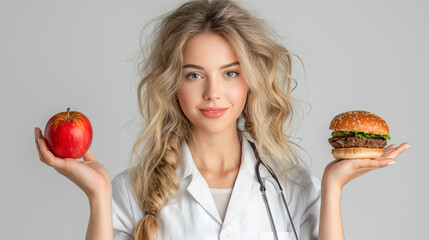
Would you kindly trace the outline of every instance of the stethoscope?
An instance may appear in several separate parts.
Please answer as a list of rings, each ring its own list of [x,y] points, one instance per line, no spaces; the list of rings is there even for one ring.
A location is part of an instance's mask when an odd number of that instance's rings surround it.
[[[277,184],[279,188],[279,193],[281,194],[283,202],[285,206],[292,226],[296,239],[297,240],[298,240],[298,237],[289,211],[288,206],[286,202],[285,197],[283,193],[283,190],[279,181],[272,169],[264,164],[260,159],[257,151],[255,146],[253,142],[249,141],[249,142],[253,149],[255,154],[256,160],[257,158],[256,171],[257,177],[260,184],[260,189],[269,217],[271,225],[272,230],[274,234],[276,240],[280,239],[279,238],[278,235],[273,218],[269,205],[266,194],[266,189],[265,184],[261,178],[259,168],[260,164],[264,165],[265,167],[270,173],[277,183]]]

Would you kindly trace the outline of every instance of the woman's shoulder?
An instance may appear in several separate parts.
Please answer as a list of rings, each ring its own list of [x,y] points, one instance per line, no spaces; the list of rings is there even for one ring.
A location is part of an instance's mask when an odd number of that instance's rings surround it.
[[[315,176],[315,175],[310,168],[303,166],[293,166],[290,164],[291,167],[286,171],[286,178],[287,186],[288,186],[297,190],[305,194],[309,192],[313,192],[317,194],[319,191],[320,193],[321,186],[321,182],[319,178]]]
[[[141,217],[141,212],[139,211],[139,207],[136,196],[133,189],[129,176],[130,176],[130,167],[115,175],[115,176],[111,182],[112,186],[112,197],[114,208],[118,211],[125,211],[130,213],[130,215],[137,217]]]
[[[117,183],[115,182],[119,182],[122,181],[127,180],[127,182],[129,177],[130,171],[132,169],[128,168],[124,170],[123,170],[115,175],[114,174],[114,178],[110,181]]]
[[[114,236],[132,237],[135,228],[138,222],[143,218],[143,214],[139,207],[139,205],[136,200],[132,186],[129,179],[130,169],[126,169],[121,172],[115,175],[111,182],[112,184],[112,205],[113,227]]]
[[[114,194],[118,194],[123,197],[123,193],[127,193],[128,194],[130,193],[132,188],[130,187],[132,186],[130,180],[129,175],[130,177],[130,168],[128,168],[116,174],[112,180],[111,179],[112,189],[112,193]]]

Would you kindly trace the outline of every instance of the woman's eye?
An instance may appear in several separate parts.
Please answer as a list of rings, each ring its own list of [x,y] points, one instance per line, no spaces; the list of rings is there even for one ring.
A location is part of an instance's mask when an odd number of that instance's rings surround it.
[[[186,78],[194,79],[198,79],[198,76],[197,78],[193,78],[190,76],[195,76],[195,75],[199,76],[199,74],[195,73],[188,73],[190,74],[186,75]]]
[[[231,77],[234,77],[239,75],[240,73],[234,71],[230,71],[230,72],[225,73]],[[236,75],[232,76],[229,74],[232,73]]]

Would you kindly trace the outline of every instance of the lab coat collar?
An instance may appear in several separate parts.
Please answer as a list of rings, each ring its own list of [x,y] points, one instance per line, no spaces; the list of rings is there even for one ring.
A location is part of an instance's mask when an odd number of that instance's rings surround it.
[[[246,203],[250,202],[250,198],[258,194],[259,188],[259,184],[257,180],[255,171],[256,159],[253,150],[245,133],[242,133],[238,131],[238,133],[242,148],[241,162],[239,171],[233,189],[230,200],[224,220],[223,225],[227,225]],[[181,182],[190,175],[192,177],[187,188],[187,190],[193,197],[211,216],[217,220],[219,224],[222,224],[219,214],[207,183],[198,170],[194,162],[189,148],[185,140],[182,145],[183,161],[177,171],[178,176]],[[263,171],[261,167],[261,177],[264,178],[268,177],[268,171]]]

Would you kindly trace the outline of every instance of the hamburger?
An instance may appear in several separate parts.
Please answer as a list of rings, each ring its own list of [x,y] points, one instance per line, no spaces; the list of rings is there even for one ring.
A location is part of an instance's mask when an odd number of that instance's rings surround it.
[[[387,140],[391,139],[389,135],[389,128],[386,122],[381,117],[369,112],[361,110],[356,110],[352,111],[344,112],[335,116],[331,121],[329,129],[333,130],[332,135],[328,140],[334,149],[332,149],[332,153],[335,159],[346,159],[369,158],[377,158],[384,154],[384,148],[387,144]]]

